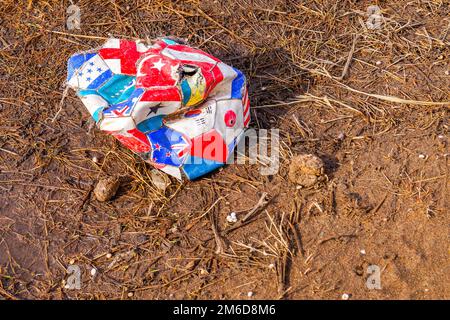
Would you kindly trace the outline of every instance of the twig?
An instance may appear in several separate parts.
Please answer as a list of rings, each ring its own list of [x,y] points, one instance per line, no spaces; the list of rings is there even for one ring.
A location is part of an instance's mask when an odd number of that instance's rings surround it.
[[[66,86],[62,95],[62,97],[59,104],[59,108],[57,112],[52,120],[53,123],[57,118],[62,110],[64,101],[68,93],[69,87],[70,86]]]
[[[223,254],[226,252],[224,248],[225,244],[225,242],[222,237],[220,233],[217,228],[217,222],[212,213],[209,214],[211,225],[211,227],[214,234],[214,236],[216,243],[216,249],[215,253],[218,254]]]
[[[398,97],[386,95],[373,94],[364,92],[353,88],[344,84],[339,82],[340,85],[344,88],[352,92],[364,95],[381,100],[389,102],[397,103],[401,104],[420,105],[426,106],[443,105],[450,105],[450,101],[445,101],[441,102],[437,101],[425,101],[415,100],[403,99]]]
[[[246,222],[253,214],[267,205],[269,201],[266,198],[268,194],[265,191],[260,198],[258,202],[244,217],[241,221],[244,222]]]
[[[342,81],[347,76],[351,62],[352,62],[354,53],[355,51],[357,41],[359,38],[359,34],[357,34],[354,38],[352,46],[350,51],[345,65],[344,68],[340,77],[335,77],[338,81]]]
[[[0,286],[0,294],[3,295],[12,300],[19,300],[18,298],[8,292],[2,288]]]
[[[384,203],[387,198],[388,195],[387,192],[383,198],[374,209],[370,211],[370,214],[375,214],[381,207]]]

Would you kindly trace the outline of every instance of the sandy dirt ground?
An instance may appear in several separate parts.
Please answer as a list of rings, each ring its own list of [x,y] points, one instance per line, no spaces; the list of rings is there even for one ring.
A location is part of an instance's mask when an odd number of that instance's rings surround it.
[[[68,1],[20,1],[0,0],[0,297],[7,299],[341,299],[345,293],[349,299],[450,299],[448,126],[450,93],[450,2],[446,0],[410,1],[331,1],[325,0],[273,1],[72,1],[81,8],[81,30],[66,29]],[[167,178],[170,185],[163,191],[155,187],[150,174],[151,166],[96,128],[79,99],[70,90],[56,119],[64,89],[67,59],[72,53],[101,45],[109,37],[151,39],[168,35],[179,37],[242,70],[248,76],[253,129],[279,129],[280,168],[276,175],[261,175],[262,164],[229,165],[195,182],[182,182]],[[301,154],[314,154],[324,162],[324,174],[313,187],[301,188],[288,177],[293,158]],[[119,189],[112,201],[100,202],[94,198],[93,189],[99,179],[113,176],[121,180]],[[66,288],[71,265],[80,268],[81,289]],[[368,6],[377,5],[383,18],[380,27],[370,28]],[[380,289],[367,287],[367,281],[379,276]],[[225,217],[235,211],[239,222],[230,225]]]

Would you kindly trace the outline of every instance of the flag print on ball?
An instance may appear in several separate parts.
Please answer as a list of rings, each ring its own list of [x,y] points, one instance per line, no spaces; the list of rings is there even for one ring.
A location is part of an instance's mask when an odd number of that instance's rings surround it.
[[[242,72],[226,64],[209,54],[175,40],[164,38],[149,44],[141,41],[118,39],[110,39],[100,48],[74,54],[68,60],[67,85],[75,91],[101,130],[116,137],[120,142],[157,168],[179,179],[187,178],[191,180],[202,176],[224,165],[236,146],[250,122],[250,108],[245,77]]]

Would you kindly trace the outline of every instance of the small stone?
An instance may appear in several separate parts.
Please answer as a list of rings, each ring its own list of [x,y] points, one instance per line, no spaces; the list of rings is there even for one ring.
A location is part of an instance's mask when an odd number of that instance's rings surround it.
[[[345,293],[343,295],[342,293],[341,299],[344,300],[349,300],[350,296],[349,294]]]
[[[311,187],[315,185],[324,180],[324,165],[322,160],[316,156],[311,154],[304,154],[302,155],[298,155],[293,157],[289,168],[289,172],[288,176],[290,181],[302,187]]]
[[[95,268],[92,268],[90,272],[91,276],[95,277],[94,276],[96,275],[97,271]]]
[[[445,75],[448,75],[446,76],[450,75],[450,71],[448,69],[446,72],[445,70]]]
[[[98,163],[99,160],[98,159],[95,155],[94,157],[93,155],[92,160],[94,163]]]
[[[134,294],[133,293],[133,292],[130,292],[126,295],[131,298],[131,296],[132,298]]]
[[[113,256],[112,255],[111,253],[107,253],[106,256],[107,259],[109,259]]]
[[[252,297],[254,293],[251,291],[250,290],[247,294],[248,297]]]
[[[275,267],[276,266],[272,263],[271,264],[270,263],[268,267],[270,268],[268,269],[274,269]]]
[[[440,134],[438,136],[439,139],[443,139],[446,137],[444,135]]]
[[[419,158],[422,159],[426,159],[426,155],[423,154],[419,154]]]
[[[98,182],[94,190],[94,193],[96,197],[99,201],[104,202],[110,200],[116,193],[120,185],[120,180],[116,177],[107,177],[109,178],[102,179]]]
[[[72,258],[69,262],[70,265],[73,265],[75,262],[74,258],[73,260]]]
[[[152,182],[155,186],[157,188],[163,192],[164,192],[169,185],[170,185],[170,181],[163,173],[158,170],[152,170],[151,172],[151,176]]]
[[[362,255],[365,255],[366,253],[365,249],[361,249],[360,252]]]
[[[382,62],[381,61],[377,61],[376,64],[378,66],[382,64]]]
[[[231,212],[226,218],[227,222],[232,223],[236,223],[237,221],[237,217],[235,212]]]

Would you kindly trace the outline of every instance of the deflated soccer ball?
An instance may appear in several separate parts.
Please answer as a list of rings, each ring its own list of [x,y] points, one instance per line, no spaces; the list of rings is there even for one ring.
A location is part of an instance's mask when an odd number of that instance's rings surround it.
[[[101,130],[115,136],[120,142],[157,168],[181,180],[184,176],[192,180],[224,165],[238,143],[250,121],[250,109],[245,77],[242,72],[222,62],[218,59],[202,51],[170,39],[160,39],[149,45],[139,41],[116,39],[109,39],[101,48],[75,54],[68,61],[67,85],[75,90]]]

